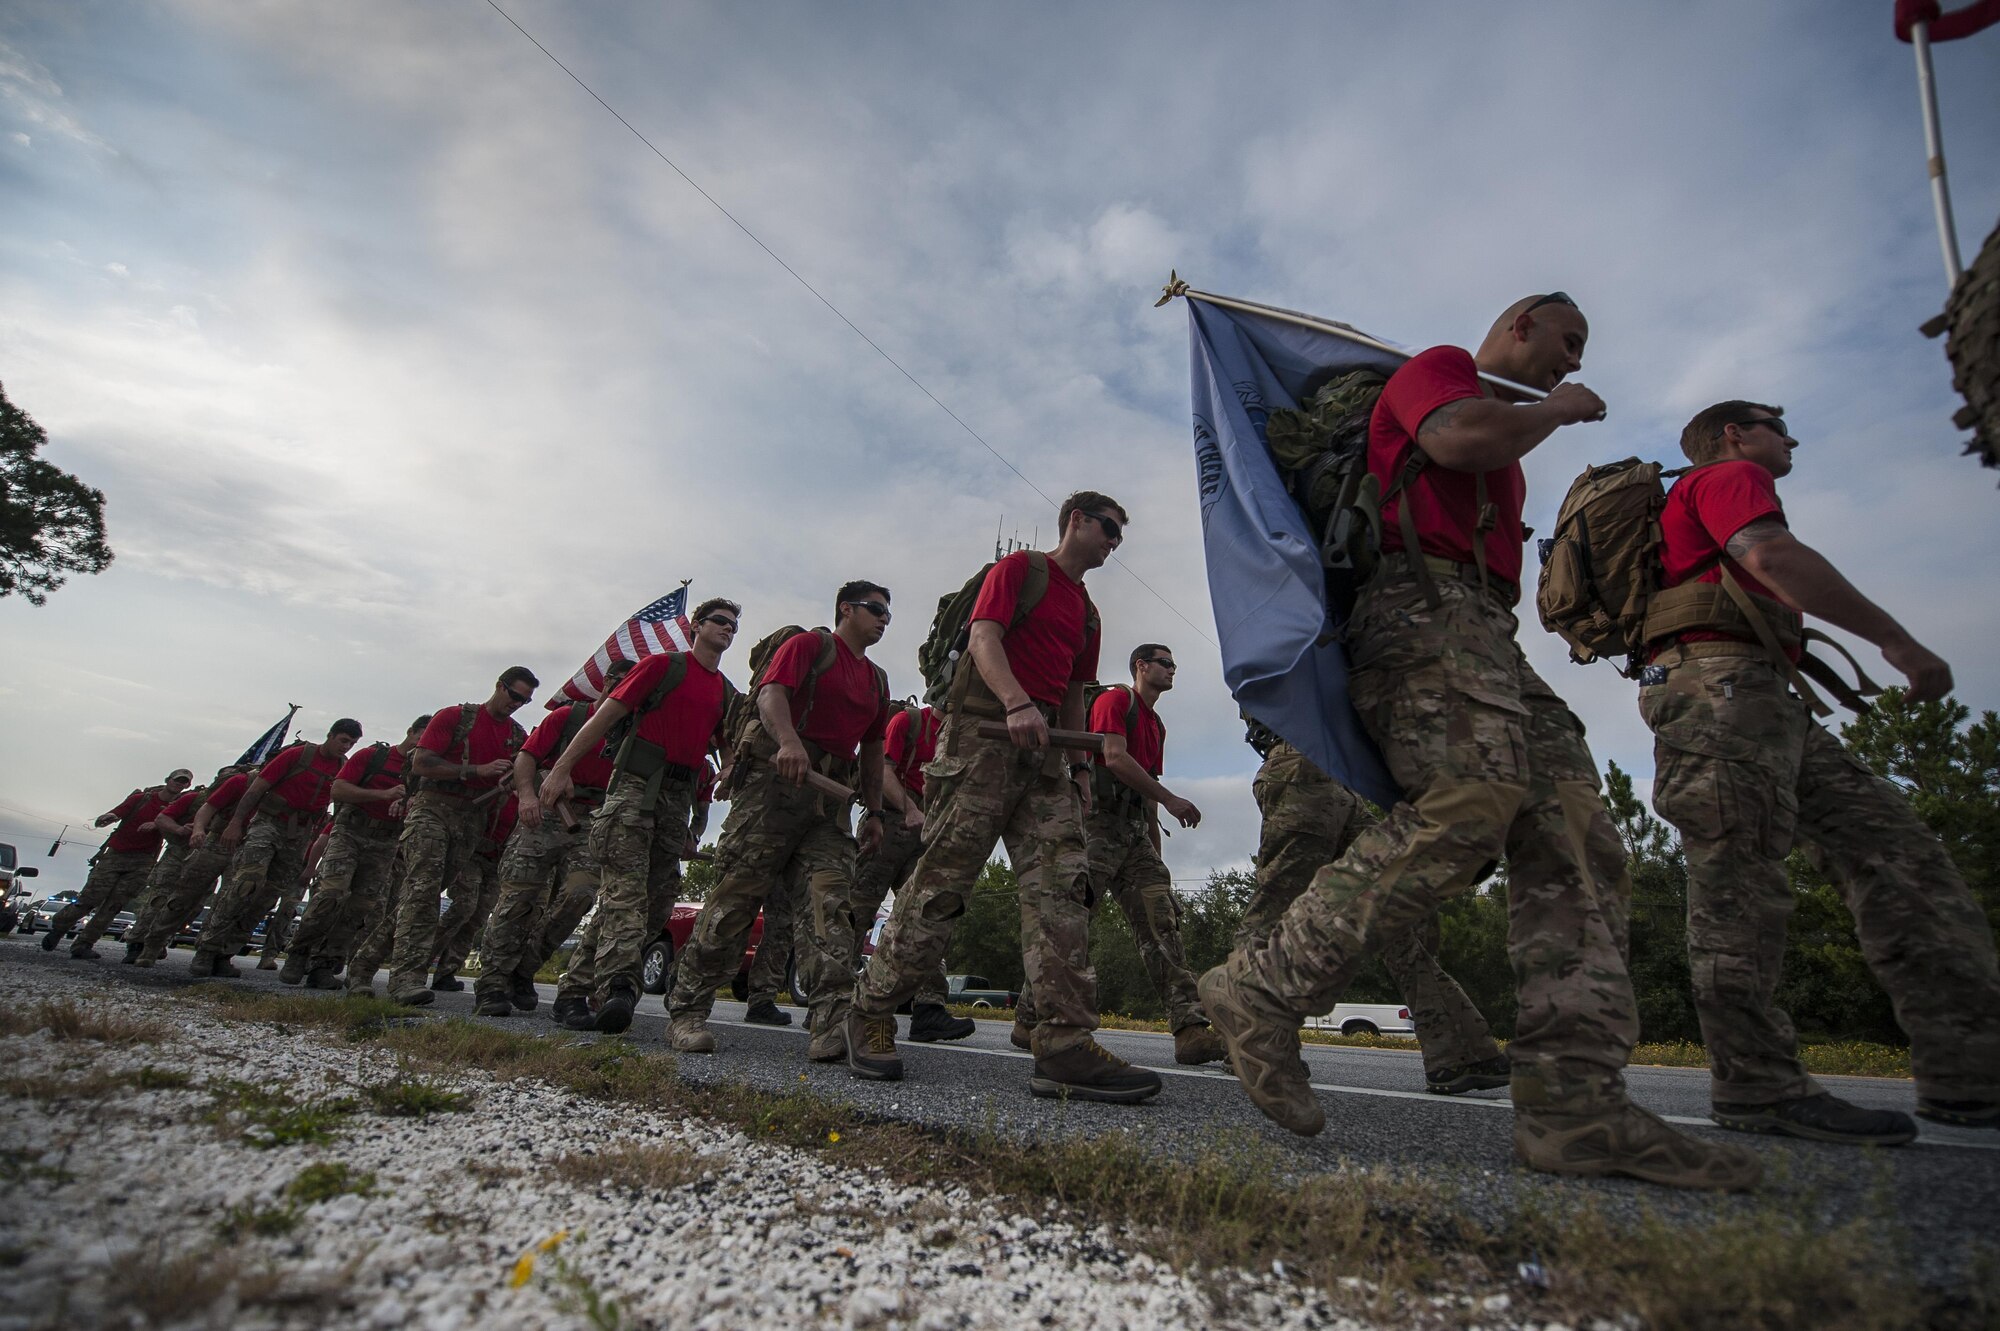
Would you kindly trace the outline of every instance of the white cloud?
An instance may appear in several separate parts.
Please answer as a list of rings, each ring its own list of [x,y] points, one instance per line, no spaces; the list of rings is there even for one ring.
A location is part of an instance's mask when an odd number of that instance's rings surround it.
[[[13,156],[21,205],[0,248],[0,354],[8,395],[50,430],[50,456],[106,490],[117,565],[7,623],[17,686],[43,700],[42,715],[0,717],[0,744],[42,756],[49,805],[92,808],[141,777],[96,725],[149,736],[195,767],[232,756],[297,698],[307,729],[349,712],[384,734],[418,711],[472,695],[512,660],[562,678],[620,617],[681,579],[745,601],[750,628],[824,620],[832,586],[859,574],[889,582],[901,613],[882,655],[902,692],[934,598],[978,566],[995,523],[1047,533],[1053,511],[509,27],[479,10],[186,2],[117,20],[52,8],[11,20],[0,56],[0,128],[102,150]],[[536,35],[1043,490],[1110,489],[1135,515],[1125,559],[1173,608],[1116,566],[1092,576],[1113,665],[1134,640],[1175,642],[1185,678],[1168,701],[1173,781],[1205,808],[1203,828],[1166,843],[1177,877],[1244,862],[1256,842],[1250,754],[1219,676],[1187,453],[1186,314],[1150,305],[1170,266],[1201,285],[1337,316],[1405,341],[1467,340],[1519,292],[1568,286],[1593,314],[1586,379],[1614,405],[1609,424],[1560,434],[1531,462],[1531,522],[1546,528],[1567,479],[1593,459],[1668,452],[1685,416],[1715,397],[1773,395],[1813,432],[1786,494],[1796,525],[1957,663],[1967,700],[1990,706],[2000,687],[1988,647],[2000,626],[1976,577],[1997,555],[1991,482],[1955,456],[1941,355],[1912,334],[1939,296],[1904,50],[1858,18],[1814,24],[1714,3],[1671,13],[1456,10],[1447,22],[1354,8],[1010,10],[533,9],[520,16]],[[1574,666],[1530,623],[1528,652],[1586,718],[1598,757],[1651,772],[1626,682]],[[1950,142],[2000,135],[1961,51],[1938,51]],[[1956,181],[1965,220],[2000,212],[2000,182],[1968,158]],[[73,677],[75,661],[153,681],[145,698]]]

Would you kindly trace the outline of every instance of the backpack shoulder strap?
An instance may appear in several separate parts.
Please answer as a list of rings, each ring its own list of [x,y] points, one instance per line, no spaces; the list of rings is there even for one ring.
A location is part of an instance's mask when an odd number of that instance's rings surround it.
[[[658,708],[669,694],[676,690],[686,678],[688,667],[686,653],[677,652],[671,654],[659,680],[642,705],[641,713],[649,713]]]
[[[1016,607],[1009,627],[1017,627],[1028,618],[1046,595],[1050,578],[1047,553],[1040,551],[1027,551],[1028,570],[1016,602]]]
[[[379,742],[372,746],[362,774],[361,785],[365,788],[368,782],[380,776],[388,761],[392,746],[384,742]]]

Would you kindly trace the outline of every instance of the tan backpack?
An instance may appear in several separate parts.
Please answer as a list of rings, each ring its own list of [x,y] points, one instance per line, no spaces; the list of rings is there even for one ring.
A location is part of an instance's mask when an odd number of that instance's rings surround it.
[[[1538,542],[1542,562],[1536,594],[1537,611],[1544,628],[1566,641],[1573,661],[1585,665],[1602,658],[1628,657],[1620,673],[1632,676],[1635,656],[1645,647],[1644,627],[1650,600],[1661,584],[1660,519],[1667,499],[1662,477],[1679,475],[1688,468],[1669,471],[1635,457],[1586,469],[1572,484],[1561,505],[1553,535]]]

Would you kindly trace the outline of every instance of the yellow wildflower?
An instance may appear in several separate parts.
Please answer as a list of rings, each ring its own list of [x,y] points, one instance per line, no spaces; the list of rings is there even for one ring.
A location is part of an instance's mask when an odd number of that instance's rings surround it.
[[[532,1276],[536,1258],[535,1252],[531,1250],[523,1254],[514,1265],[508,1279],[508,1288],[517,1289],[525,1285]]]

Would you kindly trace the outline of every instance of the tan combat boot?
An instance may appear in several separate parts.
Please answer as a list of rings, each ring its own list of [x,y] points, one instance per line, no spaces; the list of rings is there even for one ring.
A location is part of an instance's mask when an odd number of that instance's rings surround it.
[[[858,1009],[850,1009],[843,1025],[848,1064],[855,1077],[870,1080],[892,1081],[901,1080],[903,1070],[895,1039],[896,1030],[893,1016],[872,1018],[864,1017]]]
[[[1261,1005],[1226,963],[1205,973],[1198,982],[1198,994],[1215,1032],[1223,1039],[1233,1069],[1250,1098],[1265,1115],[1297,1135],[1316,1136],[1325,1126],[1325,1113],[1309,1085],[1309,1073],[1300,1054],[1297,1020],[1289,1014]]]
[[[1018,1020],[1013,1025],[1010,1035],[1010,1043],[1016,1048],[1031,1052],[1033,1047],[1032,1039],[1033,1027]]]
[[[1516,1111],[1513,1140],[1516,1159],[1532,1168],[1554,1173],[1590,1176],[1623,1175],[1670,1187],[1738,1191],[1751,1189],[1761,1180],[1761,1165],[1755,1153],[1736,1145],[1708,1142],[1679,1131],[1644,1109],[1630,1103],[1593,1114],[1558,1114],[1539,1109]]]
[[[806,1052],[808,1060],[814,1062],[831,1062],[844,1061],[847,1054],[847,1042],[845,1012],[816,1024]]]
[[[1220,1035],[1209,1024],[1197,1023],[1182,1028],[1174,1032],[1175,1062],[1181,1065],[1197,1065],[1223,1060],[1227,1055],[1227,1049]]]
[[[670,1047],[676,1052],[683,1053],[709,1054],[715,1052],[717,1043],[714,1033],[709,1030],[703,1017],[695,1013],[676,1014],[671,1018],[667,1034]]]

